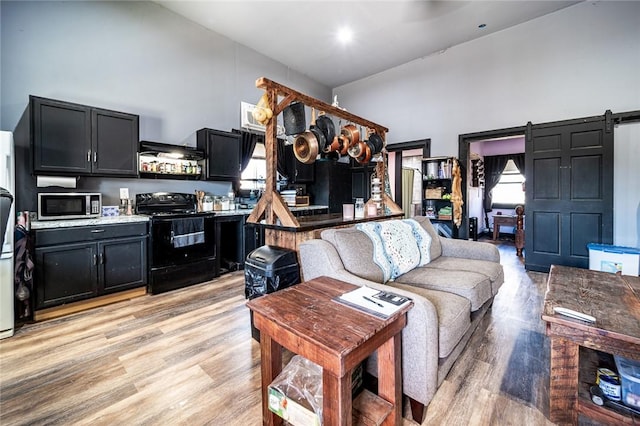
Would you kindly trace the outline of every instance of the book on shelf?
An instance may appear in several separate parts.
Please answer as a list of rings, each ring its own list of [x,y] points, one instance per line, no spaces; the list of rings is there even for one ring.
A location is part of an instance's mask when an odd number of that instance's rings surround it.
[[[335,298],[336,301],[351,307],[376,316],[384,319],[388,318],[411,302],[411,299],[388,291],[381,291],[377,289],[365,286],[363,286],[345,293]]]

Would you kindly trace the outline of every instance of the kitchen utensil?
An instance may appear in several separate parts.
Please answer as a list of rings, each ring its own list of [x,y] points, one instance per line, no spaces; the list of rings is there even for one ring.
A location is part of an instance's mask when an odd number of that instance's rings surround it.
[[[324,136],[327,143],[329,143],[333,142],[336,135],[335,128],[334,124],[332,119],[326,115],[320,115],[316,120],[315,126],[321,130]],[[322,151],[327,152],[327,144]]]
[[[285,136],[302,134],[306,128],[305,107],[303,103],[299,102],[293,102],[283,110],[283,122],[285,129]]]
[[[301,163],[310,164],[314,162],[319,152],[319,142],[317,134],[321,133],[314,128],[311,129],[300,134],[295,138],[293,147],[295,156]]]

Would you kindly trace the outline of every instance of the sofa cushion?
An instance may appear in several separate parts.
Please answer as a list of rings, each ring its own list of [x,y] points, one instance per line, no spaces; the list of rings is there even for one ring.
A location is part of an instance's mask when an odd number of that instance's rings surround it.
[[[430,263],[428,267],[436,269],[441,269],[449,271],[454,270],[472,272],[482,274],[490,279],[492,295],[496,295],[504,280],[504,276],[503,267],[499,263],[482,260],[469,259],[458,258],[446,256],[442,256],[436,260]]]
[[[450,293],[432,290],[399,283],[397,281],[389,283],[390,286],[403,289],[422,296],[432,302],[436,309],[438,320],[438,331],[439,341],[438,350],[440,358],[445,358],[451,353],[470,327],[471,322],[470,318],[471,304],[466,298]]]
[[[488,277],[480,273],[463,270],[453,269],[447,269],[446,273],[441,269],[431,267],[432,263],[423,267],[418,267],[397,278],[396,281],[413,286],[456,294],[465,298],[471,303],[471,311],[477,310],[488,300],[493,296],[491,283]],[[441,257],[434,262],[437,263],[445,257]],[[463,262],[463,260],[458,259],[459,264]]]
[[[431,236],[430,257],[430,262],[436,259],[442,255],[442,249],[439,237],[437,231],[433,227],[430,221],[427,217],[423,216],[417,216],[412,218],[419,223],[429,234]]]
[[[384,282],[384,277],[382,269],[373,261],[373,245],[369,237],[362,232],[354,228],[342,228],[340,229],[330,229],[326,230],[321,233],[321,238],[331,243],[336,249],[347,271],[359,277],[380,283]]]

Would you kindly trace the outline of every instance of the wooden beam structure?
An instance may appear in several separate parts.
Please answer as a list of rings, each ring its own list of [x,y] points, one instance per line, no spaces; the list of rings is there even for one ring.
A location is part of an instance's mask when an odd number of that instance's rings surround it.
[[[324,113],[373,130],[385,141],[388,128],[326,103],[263,77],[256,80],[256,87],[265,90],[268,98],[268,103],[273,115],[266,124],[265,137],[266,161],[266,185],[265,190],[256,206],[247,219],[248,223],[257,223],[264,217],[266,223],[272,225],[279,219],[281,225],[289,227],[300,227],[299,223],[277,191],[277,116],[290,104],[297,101]],[[386,151],[382,151],[382,161],[377,163],[376,172],[384,183],[386,161]],[[390,208],[394,213],[403,210],[383,192],[382,205]],[[279,97],[283,97],[281,101],[277,101]]]

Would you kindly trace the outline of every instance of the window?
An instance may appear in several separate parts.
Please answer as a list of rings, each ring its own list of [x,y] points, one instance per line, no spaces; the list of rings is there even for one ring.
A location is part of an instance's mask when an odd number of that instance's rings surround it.
[[[520,204],[524,205],[525,199],[525,194],[523,188],[524,177],[517,168],[512,160],[508,160],[499,182],[492,191],[493,208],[514,208]]]
[[[256,143],[252,157],[244,171],[241,173],[240,189],[244,189],[248,190],[255,189],[265,189],[266,169],[266,152],[264,143]]]

